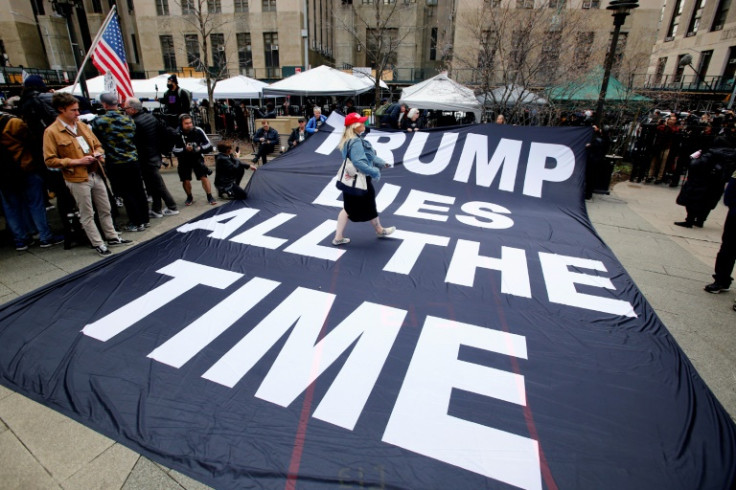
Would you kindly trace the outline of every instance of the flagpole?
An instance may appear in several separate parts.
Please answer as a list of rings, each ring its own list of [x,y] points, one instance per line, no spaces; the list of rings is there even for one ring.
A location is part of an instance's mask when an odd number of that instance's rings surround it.
[[[101,37],[107,26],[111,20],[116,11],[116,4],[113,4],[111,9],[108,15],[102,25],[100,29],[97,33],[90,47],[87,52],[85,57],[80,66],[78,70],[77,76],[74,83],[72,87],[71,93],[73,94],[76,88],[83,73],[83,69],[85,65],[91,56],[95,49]]]

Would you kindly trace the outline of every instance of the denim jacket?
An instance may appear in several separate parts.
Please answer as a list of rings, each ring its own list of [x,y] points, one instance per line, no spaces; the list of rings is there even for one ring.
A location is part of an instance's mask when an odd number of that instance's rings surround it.
[[[385,166],[386,162],[377,156],[375,151],[370,143],[359,137],[347,141],[342,150],[342,159],[349,157],[351,161],[357,170],[377,181],[381,178],[379,169]]]

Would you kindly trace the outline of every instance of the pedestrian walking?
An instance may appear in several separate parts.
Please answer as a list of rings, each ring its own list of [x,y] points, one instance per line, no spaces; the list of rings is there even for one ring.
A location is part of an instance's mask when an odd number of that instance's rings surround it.
[[[377,156],[371,144],[360,137],[365,131],[365,122],[368,117],[361,117],[356,113],[351,113],[346,116],[344,133],[338,145],[341,150],[343,160],[349,158],[356,170],[366,176],[367,190],[363,195],[354,195],[343,191],[343,200],[344,206],[338,216],[336,233],[332,243],[337,246],[350,243],[350,239],[345,237],[344,233],[348,220],[355,222],[370,222],[374,228],[378,237],[382,238],[390,235],[395,232],[395,227],[383,227],[378,216],[375,198],[375,190],[372,184],[372,180],[379,181],[381,174],[379,168],[389,167],[389,164]]]

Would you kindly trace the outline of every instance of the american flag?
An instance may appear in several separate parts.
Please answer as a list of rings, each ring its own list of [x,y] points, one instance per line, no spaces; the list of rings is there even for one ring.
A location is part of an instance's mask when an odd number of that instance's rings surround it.
[[[93,50],[92,57],[93,65],[103,74],[110,72],[115,81],[117,90],[121,100],[123,101],[134,94],[127,64],[123,40],[118,20],[117,13],[113,12],[109,21],[106,25],[97,44]]]

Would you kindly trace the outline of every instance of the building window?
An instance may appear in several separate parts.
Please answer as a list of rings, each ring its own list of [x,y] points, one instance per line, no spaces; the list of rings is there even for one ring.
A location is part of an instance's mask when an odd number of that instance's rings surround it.
[[[684,69],[685,67],[682,62],[683,58],[687,55],[679,55],[677,59],[677,62],[673,78],[673,82],[678,83],[682,81],[682,77],[684,73]]]
[[[160,38],[161,49],[162,53],[164,69],[168,71],[176,71],[176,60],[173,40],[173,36],[169,35],[161,35]]]
[[[686,37],[692,36],[696,34],[699,26],[706,0],[696,0],[694,6],[692,15],[690,20]]]
[[[199,69],[200,65],[200,59],[201,55],[200,50],[200,46],[197,34],[185,34],[185,45],[187,60],[187,66]]]
[[[517,0],[516,3],[516,8],[519,9],[533,9],[534,7],[534,0]]]
[[[134,61],[135,63],[139,63],[139,51],[136,36],[135,34],[131,34],[131,42],[133,54]]]
[[[235,13],[246,13],[249,11],[249,7],[248,0],[235,0]]]
[[[436,0],[427,0],[426,3],[429,6],[436,6],[438,3],[438,1]]]
[[[436,54],[437,49],[438,33],[438,27],[432,27],[430,33],[429,60],[434,61],[437,59]]]
[[[560,51],[562,36],[561,32],[557,31],[549,31],[545,33],[545,39],[542,48],[542,61],[540,68],[546,77],[555,79],[559,66]]]
[[[721,82],[722,86],[727,86],[730,88],[733,84],[734,80],[734,76],[736,73],[736,46],[729,47],[729,53],[726,66],[723,73]]]
[[[386,60],[385,68],[393,67],[397,66],[398,28],[373,29],[369,28],[366,31],[366,41],[367,61],[372,69],[379,69],[378,57]],[[378,46],[383,46],[380,50]]]
[[[665,41],[669,41],[673,40],[677,33],[677,30],[680,22],[683,6],[682,0],[676,0],[672,17],[667,34]]]
[[[262,0],[262,11],[266,12],[269,11],[276,11],[276,0]]]
[[[383,0],[383,3],[386,4],[391,4],[395,3],[395,0]]]
[[[499,8],[501,5],[501,0],[483,0],[486,2],[484,3],[490,4],[490,7],[493,8]]]
[[[267,78],[276,78],[278,73],[278,69],[280,65],[279,58],[278,32],[267,32],[263,34],[265,62],[267,74]]]
[[[226,67],[227,63],[225,45],[224,34],[220,33],[214,33],[210,35],[210,40],[212,53],[213,65],[218,72],[223,71]]]
[[[131,13],[134,9],[134,7],[133,0],[127,0],[128,9]]]
[[[99,0],[92,0],[91,4],[93,13],[102,13],[102,8],[101,1]]]
[[[663,57],[658,59],[657,65],[654,77],[653,83],[655,86],[659,86],[661,84],[665,69],[667,61],[667,57]]]
[[[157,15],[160,16],[168,16],[169,14],[169,5],[168,0],[156,0],[156,7]]]
[[[253,66],[252,59],[252,52],[251,33],[236,33],[238,56],[239,70],[240,74],[251,76],[253,75],[252,70]]]
[[[566,5],[566,0],[549,0],[548,7],[549,8],[556,9],[561,10],[559,9],[564,9]]]
[[[31,3],[32,9],[34,14],[37,15],[45,15],[45,13],[44,0],[32,0]]]
[[[576,44],[574,54],[574,62],[576,66],[585,69],[588,65],[592,54],[592,50],[594,39],[594,32],[590,31],[585,32],[578,32],[576,36]]]
[[[512,32],[511,43],[508,62],[509,64],[509,73],[512,74],[518,73],[524,65],[528,52],[529,47],[528,45],[530,41],[526,36],[525,32],[517,30]]]
[[[702,51],[699,62],[697,72],[699,76],[697,82],[698,87],[703,83],[705,83],[705,77],[709,68],[709,65],[713,54],[713,50]]]
[[[181,0],[181,5],[182,15],[191,15],[196,13],[195,5],[194,4],[194,0]]]
[[[373,3],[373,0],[361,0],[361,4],[365,5],[369,5]]]
[[[221,0],[207,0],[207,5],[208,13],[221,13],[222,11],[221,4]]]
[[[715,31],[722,30],[725,23],[726,19],[730,6],[731,0],[720,0],[716,11],[711,29],[711,31]]]
[[[585,9],[599,9],[600,7],[600,0],[584,0],[582,4],[582,8]]]

